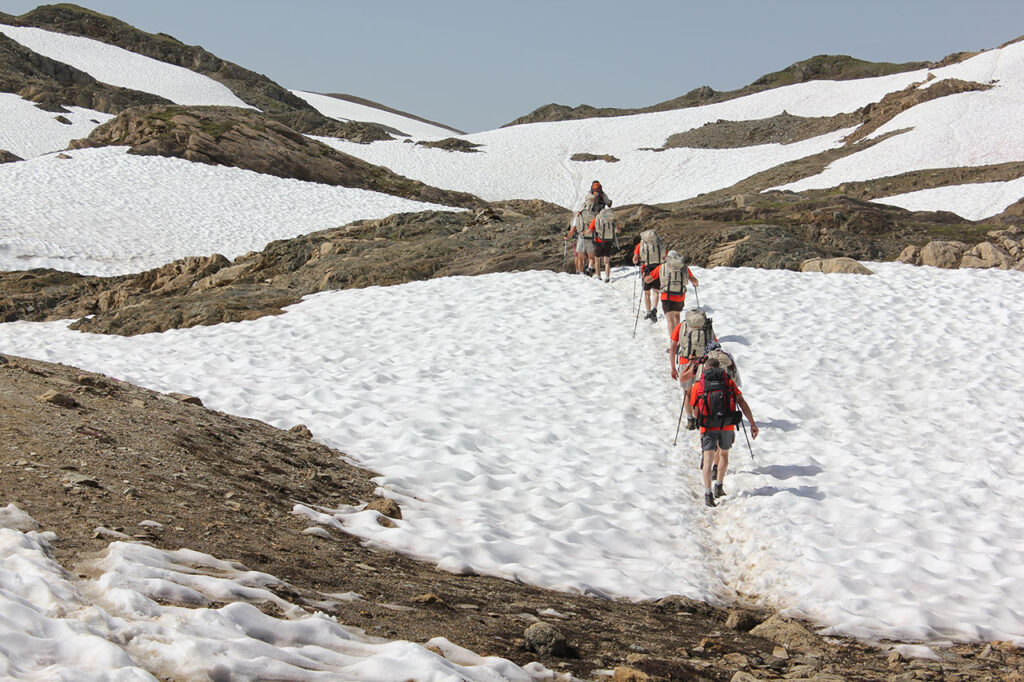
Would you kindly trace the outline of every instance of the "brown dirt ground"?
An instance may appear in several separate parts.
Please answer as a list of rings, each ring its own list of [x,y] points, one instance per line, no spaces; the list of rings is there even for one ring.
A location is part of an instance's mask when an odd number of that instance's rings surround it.
[[[291,514],[294,503],[335,506],[373,500],[372,472],[350,465],[343,454],[259,421],[235,417],[72,367],[0,355],[0,504],[15,503],[59,536],[54,545],[56,558],[71,571],[109,542],[95,537],[97,526],[117,530],[164,549],[191,548],[277,576],[290,584],[279,596],[301,605],[331,592],[359,592],[366,601],[341,603],[331,612],[341,623],[361,627],[372,635],[421,642],[438,635],[484,655],[499,655],[522,665],[533,660],[588,680],[597,670],[627,666],[657,680],[731,680],[738,671],[758,678],[992,680],[1021,680],[1024,653],[1004,643],[956,645],[941,651],[942,661],[892,660],[886,648],[850,639],[817,637],[809,650],[784,652],[771,642],[725,624],[731,612],[679,597],[638,603],[555,592],[483,576],[454,576],[398,554],[367,546],[352,536],[335,532],[331,541],[300,534],[310,523]],[[574,652],[561,659],[528,650],[523,630],[538,619],[546,620],[563,632]],[[75,399],[77,407],[61,407],[36,398],[51,390]],[[71,472],[94,478],[99,487],[71,485],[62,479]],[[165,524],[160,531],[138,525],[146,518]],[[759,622],[771,614],[740,605]],[[537,616],[547,608],[565,615],[565,620]],[[438,601],[423,603],[423,595],[436,595]]]

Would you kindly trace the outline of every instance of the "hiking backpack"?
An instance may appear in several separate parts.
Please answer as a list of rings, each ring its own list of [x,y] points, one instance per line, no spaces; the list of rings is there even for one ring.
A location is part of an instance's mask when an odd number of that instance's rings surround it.
[[[685,258],[681,256],[673,258],[667,258],[661,266],[659,274],[661,282],[661,292],[671,295],[685,296],[687,280],[687,263]]]
[[[640,236],[640,240],[639,258],[641,262],[646,264],[650,269],[661,264],[665,255],[664,244],[654,229],[642,232]]]
[[[733,357],[725,351],[719,348],[710,350],[706,353],[706,359],[715,359],[719,361],[720,366],[724,369],[731,380],[738,386],[742,385],[738,367]],[[701,362],[698,366],[694,376],[694,384],[701,379],[705,365]]]
[[[603,208],[597,215],[595,219],[595,237],[602,242],[610,242],[615,240],[616,226],[614,212],[609,208]]]
[[[736,393],[731,384],[726,372],[722,367],[708,369],[697,384],[697,395],[694,404],[694,415],[699,426],[703,428],[720,429],[726,426],[734,426],[740,422],[743,414],[737,409]]]
[[[694,308],[686,311],[681,326],[677,353],[679,357],[691,359],[703,355],[708,343],[716,340],[713,328],[713,321],[702,310]]]

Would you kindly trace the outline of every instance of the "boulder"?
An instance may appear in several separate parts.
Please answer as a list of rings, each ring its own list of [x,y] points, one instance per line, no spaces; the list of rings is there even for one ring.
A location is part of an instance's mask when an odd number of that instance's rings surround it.
[[[542,655],[546,655],[561,658],[569,657],[572,653],[564,634],[556,628],[544,622],[539,622],[531,625],[524,631],[524,637],[530,650]]]
[[[38,401],[66,408],[73,408],[78,407],[78,403],[71,397],[55,390],[49,390],[35,397]]]
[[[954,269],[959,267],[964,253],[968,248],[966,244],[956,241],[931,241],[921,249],[921,264],[946,269]]]
[[[857,261],[851,258],[841,257],[828,259],[818,258],[808,259],[801,264],[801,272],[820,272],[830,274],[863,274],[870,275],[874,273]]]
[[[301,438],[308,440],[312,439],[313,435],[309,428],[303,424],[299,424],[292,427],[287,431]]]
[[[785,647],[789,650],[795,650],[807,653],[818,651],[821,647],[820,639],[800,624],[783,618],[776,614],[751,630],[750,633]]]
[[[394,500],[387,498],[378,498],[368,503],[365,509],[376,511],[386,517],[394,519],[402,519],[402,514],[399,506]]]
[[[647,682],[651,679],[649,675],[639,670],[625,666],[619,666],[614,669],[612,678],[613,682]]]
[[[963,268],[989,268],[1010,269],[1016,263],[1004,247],[985,241],[974,246],[963,255],[960,265]]]
[[[921,248],[915,245],[908,245],[900,254],[897,259],[900,262],[913,265],[921,265]]]

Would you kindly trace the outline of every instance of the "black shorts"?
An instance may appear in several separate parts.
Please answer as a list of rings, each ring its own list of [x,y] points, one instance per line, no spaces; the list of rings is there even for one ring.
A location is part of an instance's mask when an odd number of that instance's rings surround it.
[[[660,290],[661,283],[658,277],[649,283],[645,282],[643,286],[643,291],[654,290]]]
[[[595,238],[594,241],[594,253],[595,257],[611,257],[614,243],[610,241],[601,241]]]
[[[685,306],[685,301],[676,301],[662,300],[661,302],[663,311],[666,313],[673,312],[682,312]]]

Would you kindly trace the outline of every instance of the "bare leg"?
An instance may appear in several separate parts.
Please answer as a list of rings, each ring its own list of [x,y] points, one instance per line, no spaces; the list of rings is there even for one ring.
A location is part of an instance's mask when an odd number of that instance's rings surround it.
[[[702,473],[705,490],[710,490],[712,486],[711,468],[716,456],[716,451],[702,451]]]
[[[717,452],[717,482],[722,484],[729,462],[729,450],[724,450],[719,448]]]
[[[605,277],[606,280],[610,280],[610,257],[604,257],[603,260],[604,261]]]

